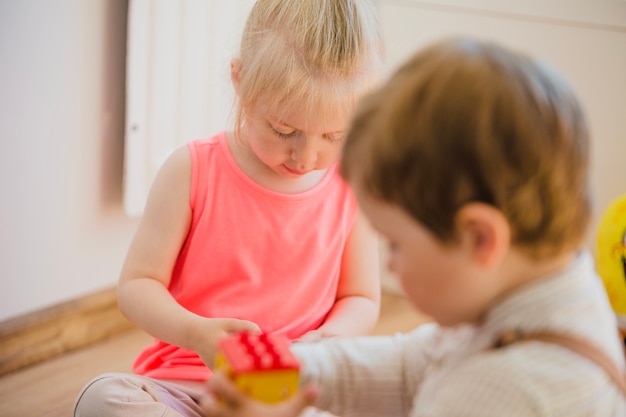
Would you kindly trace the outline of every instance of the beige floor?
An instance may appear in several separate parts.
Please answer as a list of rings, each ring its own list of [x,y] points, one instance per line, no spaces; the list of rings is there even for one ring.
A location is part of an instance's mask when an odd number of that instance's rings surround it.
[[[132,362],[139,350],[152,339],[140,330],[132,330],[88,348],[69,353],[53,360],[10,374],[0,378],[0,417],[28,417],[32,416],[65,417],[71,416],[71,406],[76,395],[85,382],[102,372],[128,372]],[[381,316],[374,334],[390,334],[406,331],[427,320],[426,318],[412,310],[405,298],[393,295],[384,295]]]

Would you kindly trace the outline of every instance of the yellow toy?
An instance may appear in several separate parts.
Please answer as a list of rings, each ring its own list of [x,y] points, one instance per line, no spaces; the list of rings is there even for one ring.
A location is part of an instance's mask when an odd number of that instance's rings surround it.
[[[275,334],[271,335],[261,334],[239,333],[222,339],[218,343],[218,351],[216,359],[216,369],[220,370],[230,377],[233,382],[240,390],[256,400],[271,404],[280,402],[291,396],[298,390],[300,364],[289,348],[291,342],[285,337]]]
[[[618,324],[623,337],[626,336],[626,195],[620,197],[611,204],[604,214],[598,228],[596,252],[597,269],[606,289],[611,304],[618,318]]]

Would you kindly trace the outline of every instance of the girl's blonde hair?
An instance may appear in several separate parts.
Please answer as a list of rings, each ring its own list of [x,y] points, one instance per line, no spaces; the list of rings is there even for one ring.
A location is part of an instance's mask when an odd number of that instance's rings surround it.
[[[261,102],[267,111],[280,116],[281,109],[288,109],[304,103],[308,111],[322,112],[334,111],[328,103],[344,101],[352,102],[375,82],[380,71],[382,56],[382,43],[374,4],[367,0],[258,0],[252,8],[244,29],[240,48],[239,63],[238,104],[235,129],[237,134],[245,122],[244,114]]]

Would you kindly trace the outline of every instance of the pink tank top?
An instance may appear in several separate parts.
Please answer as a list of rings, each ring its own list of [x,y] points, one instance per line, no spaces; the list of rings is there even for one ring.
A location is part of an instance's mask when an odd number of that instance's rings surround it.
[[[188,143],[192,164],[190,203],[193,213],[191,227],[174,269],[169,290],[175,299],[187,309],[202,316],[246,319],[255,322],[265,333],[280,333],[294,339],[320,326],[324,321],[335,300],[345,243],[356,218],[357,204],[352,192],[338,174],[337,165],[332,166],[317,186],[303,193],[287,195],[267,190],[250,179],[237,165],[227,144],[225,132],[206,140]],[[195,352],[156,340],[139,354],[133,368],[135,373],[157,378],[172,379],[206,380],[212,374]]]

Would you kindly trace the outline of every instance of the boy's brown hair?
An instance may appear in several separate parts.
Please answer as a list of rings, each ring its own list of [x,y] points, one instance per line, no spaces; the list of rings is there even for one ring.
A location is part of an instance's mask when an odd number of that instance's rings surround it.
[[[467,202],[483,202],[499,209],[507,219],[512,229],[512,244],[534,258],[544,258],[578,248],[584,240],[591,214],[588,180],[589,137],[584,114],[576,97],[561,77],[543,64],[494,44],[466,39],[452,39],[435,44],[419,52],[400,68],[384,86],[361,101],[345,145],[341,168],[343,177],[354,182],[373,197],[400,206],[442,241],[449,243],[455,240],[455,214]]]

